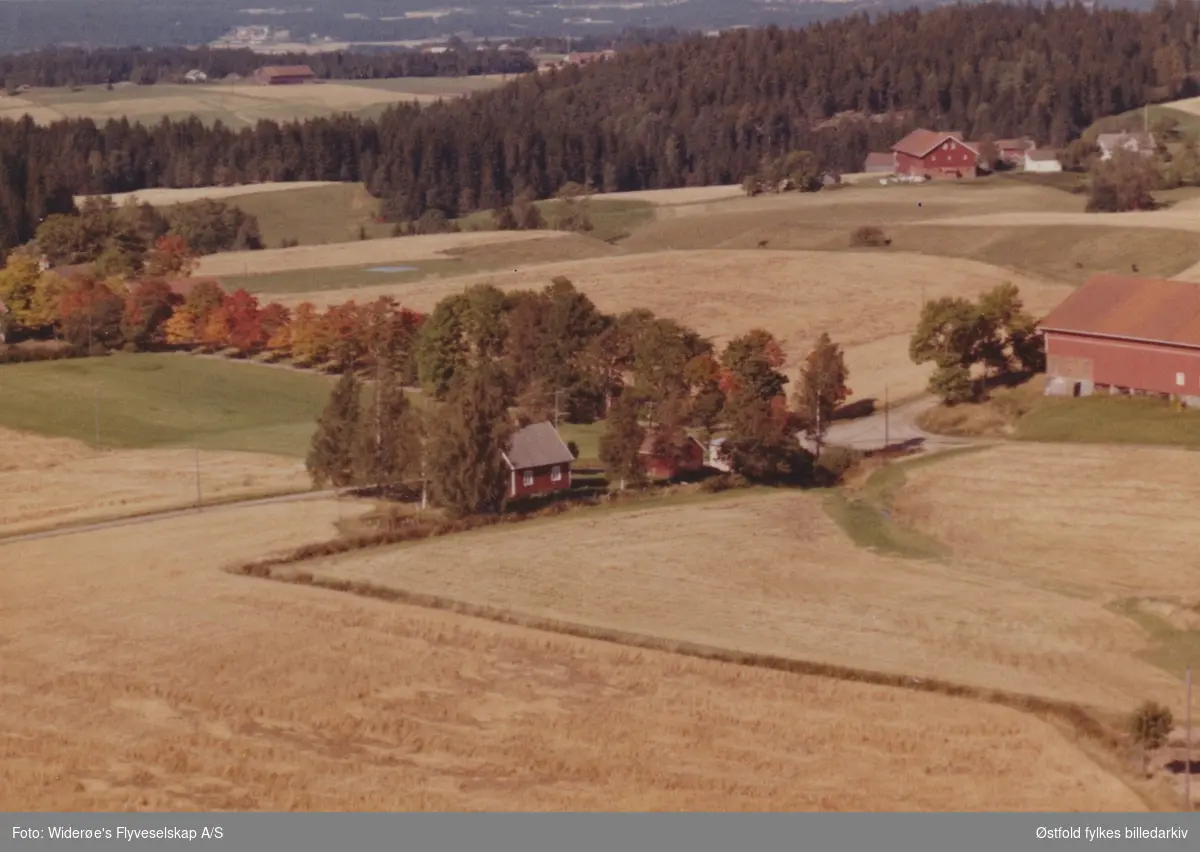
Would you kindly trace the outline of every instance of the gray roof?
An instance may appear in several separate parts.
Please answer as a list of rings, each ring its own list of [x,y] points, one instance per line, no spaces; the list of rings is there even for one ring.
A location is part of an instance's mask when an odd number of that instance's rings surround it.
[[[510,446],[504,456],[511,469],[517,470],[570,463],[574,460],[571,451],[550,422],[542,422],[530,425],[518,430],[512,437]]]
[[[1027,151],[1026,156],[1031,160],[1048,162],[1058,160],[1057,151],[1053,149],[1033,149]]]

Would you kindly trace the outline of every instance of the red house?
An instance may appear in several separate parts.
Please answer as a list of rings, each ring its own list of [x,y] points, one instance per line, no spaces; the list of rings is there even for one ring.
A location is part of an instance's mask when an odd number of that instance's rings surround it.
[[[562,440],[554,426],[547,421],[530,425],[518,430],[512,437],[509,447],[503,456],[509,468],[508,498],[529,496],[567,489],[571,484],[571,468],[574,458],[569,448]]]
[[[639,462],[644,472],[653,479],[675,479],[680,473],[699,471],[704,465],[706,453],[703,445],[690,435],[676,453],[660,449],[656,450],[656,439],[654,435],[647,435],[639,451]]]
[[[1188,405],[1200,405],[1200,285],[1184,282],[1097,274],[1069,296],[1038,324],[1044,335],[1047,360],[1047,395],[1089,395],[1097,389],[1107,389],[1111,393],[1132,392],[1171,395],[1182,398]]]
[[[891,149],[895,155],[895,174],[924,177],[930,179],[960,179],[976,177],[979,163],[979,152],[975,147],[963,141],[960,133],[919,129],[913,131],[897,143]]]

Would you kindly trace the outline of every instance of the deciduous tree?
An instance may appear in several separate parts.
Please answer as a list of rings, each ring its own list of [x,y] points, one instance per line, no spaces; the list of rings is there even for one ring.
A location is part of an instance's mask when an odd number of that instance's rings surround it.
[[[639,451],[645,439],[645,431],[639,420],[640,404],[632,392],[626,392],[617,397],[609,411],[604,434],[600,437],[599,454],[610,481],[617,481],[623,491],[627,486],[641,484],[645,475],[639,459]]]
[[[807,358],[801,372],[796,397],[796,406],[807,437],[816,445],[816,454],[819,458],[835,410],[846,400],[851,390],[847,387],[848,371],[841,348],[833,342],[827,333],[822,333]]]

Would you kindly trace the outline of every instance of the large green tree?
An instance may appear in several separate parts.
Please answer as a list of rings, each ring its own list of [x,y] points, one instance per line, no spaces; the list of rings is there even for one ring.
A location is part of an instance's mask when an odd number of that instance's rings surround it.
[[[641,484],[643,472],[639,462],[639,451],[644,441],[646,433],[639,420],[640,402],[631,391],[618,397],[612,406],[607,419],[605,431],[600,440],[599,455],[610,480],[617,482],[622,490],[631,485]]]
[[[800,374],[796,397],[796,407],[806,434],[816,447],[816,455],[819,457],[835,411],[844,403],[850,392],[846,383],[849,375],[842,350],[826,333],[822,333],[807,358]]]
[[[438,425],[429,442],[427,471],[433,500],[455,515],[464,515],[495,512],[503,509],[507,492],[507,466],[502,455],[509,445],[514,429],[508,410],[511,400],[503,371],[493,362],[484,362],[473,369],[456,377],[440,410]]]
[[[316,487],[328,485],[338,488],[358,484],[354,460],[362,429],[361,383],[351,369],[340,376],[319,419],[306,460],[306,467]]]
[[[381,366],[372,384],[372,393],[355,440],[353,464],[356,479],[359,483],[373,485],[387,491],[396,492],[421,475],[422,463],[422,426],[419,412],[412,406],[396,373]]]

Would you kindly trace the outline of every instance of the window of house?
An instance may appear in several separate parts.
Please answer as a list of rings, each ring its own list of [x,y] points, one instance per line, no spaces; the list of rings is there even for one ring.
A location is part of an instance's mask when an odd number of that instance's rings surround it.
[[[561,468],[558,466],[553,466],[551,472],[551,482],[558,482],[562,479]]]
[[[1179,386],[1185,386],[1185,374],[1181,372],[1176,372],[1176,384]]]
[[[534,476],[532,470],[526,470],[523,475],[523,485],[526,487],[531,487],[534,482]]]

